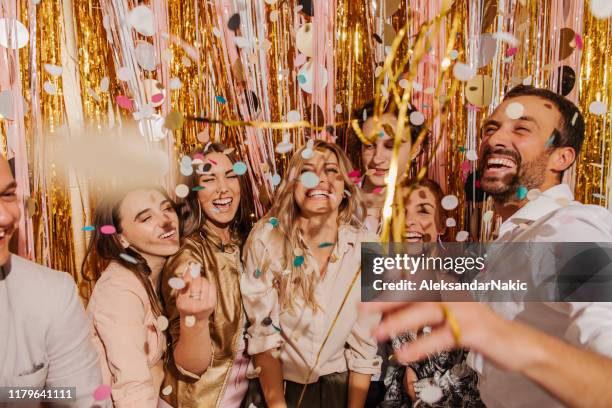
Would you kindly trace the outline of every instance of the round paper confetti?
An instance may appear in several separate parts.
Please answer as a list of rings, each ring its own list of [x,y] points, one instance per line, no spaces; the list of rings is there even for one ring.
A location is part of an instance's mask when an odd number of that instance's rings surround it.
[[[189,272],[192,278],[196,278],[200,276],[201,274],[201,264],[197,263],[192,263],[190,266],[190,270]]]
[[[446,226],[450,228],[455,227],[456,225],[456,220],[453,218],[451,217],[446,219]]]
[[[294,257],[294,261],[293,263],[294,267],[300,267],[304,262],[304,257],[301,255]]]
[[[147,71],[154,71],[156,68],[157,62],[156,60],[155,49],[153,45],[145,41],[138,41],[135,50],[135,56],[138,63],[141,68]]]
[[[116,101],[118,105],[122,108],[126,109],[131,110],[133,106],[131,100],[126,96],[122,95],[118,95],[117,97],[116,95]]]
[[[312,93],[314,88],[314,72],[315,66],[318,71],[317,77],[320,82],[318,85],[318,89],[320,90],[326,87],[328,80],[328,75],[327,71],[325,67],[319,63],[314,63],[313,61],[309,61],[301,67],[298,76],[298,83],[299,81],[299,76],[303,77],[303,82],[300,82],[299,85],[302,90],[307,93]]]
[[[336,104],[335,109],[336,113],[342,113],[343,109],[342,110],[342,105],[340,104]]]
[[[466,231],[459,231],[456,235],[455,239],[456,239],[457,242],[463,242],[467,240],[469,236],[469,233]]]
[[[262,271],[258,268],[256,268],[254,272],[254,276],[256,279],[260,278],[261,274],[262,276]]]
[[[139,263],[137,259],[125,253],[121,253],[119,256],[125,261],[135,265]]]
[[[174,110],[169,112],[164,119],[164,128],[173,131],[179,129],[182,125],[184,121],[183,114],[178,111]]]
[[[247,171],[247,164],[241,161],[237,161],[239,162],[234,163],[232,167],[233,171],[238,175],[242,175],[246,173]]]
[[[272,12],[271,10],[269,17],[271,22],[275,22],[278,21],[279,14],[278,10],[273,10]]]
[[[532,189],[527,192],[526,197],[529,201],[532,201],[536,199],[541,195],[541,191],[538,189]]]
[[[608,0],[590,0],[589,4],[591,12],[595,18],[600,19],[606,19],[612,15],[612,3]]]
[[[104,384],[97,387],[93,394],[94,400],[99,401],[103,401],[109,398],[111,394],[112,388],[108,385],[104,385]]]
[[[21,48],[28,44],[29,36],[29,31],[21,22],[15,19],[7,18],[0,18],[0,45],[6,48],[15,49]]]
[[[471,149],[466,152],[466,158],[471,161],[475,161],[478,160],[478,156],[477,152],[473,149]]]
[[[217,95],[215,98],[217,102],[222,104],[226,104],[227,102],[226,98],[221,95]]]
[[[138,125],[140,133],[143,137],[147,138],[151,137],[155,141],[160,141],[164,139],[167,135],[167,129],[164,128],[165,119],[161,116],[156,114],[152,115],[150,119],[144,119],[140,120]]]
[[[523,199],[527,196],[528,190],[525,186],[520,186],[517,191],[517,198],[522,200]]]
[[[281,176],[278,174],[274,174],[272,177],[272,182],[273,186],[276,186],[280,184],[281,182]]]
[[[307,148],[302,151],[301,156],[303,159],[307,159],[311,158],[314,154],[313,150],[309,148]]]
[[[155,34],[155,20],[154,15],[152,11],[148,6],[141,5],[132,9],[128,14],[126,22],[130,26],[140,34],[147,36],[151,36]]]
[[[401,79],[398,83],[398,84],[402,89],[406,89],[409,85],[409,81],[406,79]]]
[[[607,108],[605,104],[603,102],[599,101],[594,101],[590,103],[589,108],[589,112],[595,115],[604,115],[606,112]]]
[[[476,70],[466,64],[460,62],[456,62],[453,68],[453,74],[455,78],[461,81],[467,81],[476,75]]]
[[[167,396],[171,394],[173,390],[173,389],[172,385],[168,385],[162,389],[162,395]]]
[[[168,282],[169,286],[174,289],[179,290],[183,289],[186,285],[183,279],[178,277],[173,277],[168,280]]]
[[[238,13],[236,13],[232,15],[228,21],[227,25],[230,30],[235,31],[239,29],[241,21],[240,16]]]
[[[185,317],[185,326],[188,327],[192,327],[196,324],[196,320],[195,316],[191,315]]]
[[[415,111],[410,114],[409,119],[410,119],[410,123],[416,126],[420,126],[424,123],[425,119],[424,115],[420,112],[419,111]]]
[[[505,110],[506,115],[511,119],[518,119],[523,116],[524,112],[524,108],[522,104],[517,102],[513,102],[509,104],[508,104]]]
[[[269,222],[273,227],[277,227],[279,222],[278,223],[278,219],[274,217],[271,217],[269,221]]]
[[[439,401],[443,395],[442,391],[440,387],[436,385],[431,384],[425,386],[418,395],[419,397],[424,403],[432,405]]]
[[[58,77],[62,74],[63,70],[61,66],[53,65],[55,64],[51,64],[45,63],[44,66],[45,71],[49,73],[50,75]]]
[[[95,227],[90,225],[89,226],[85,226],[81,229],[84,231],[94,231],[95,229]]]
[[[458,198],[454,195],[447,195],[441,200],[441,204],[444,209],[449,211],[455,209],[458,205]]]
[[[189,193],[189,188],[187,185],[183,184],[180,184],[176,186],[175,191],[176,195],[181,198],[186,198]]]
[[[301,116],[298,110],[292,110],[287,113],[287,122],[290,123],[298,122],[301,120]]]
[[[315,173],[308,171],[303,173],[300,177],[300,181],[305,188],[312,188],[316,187],[319,183],[319,178]]]
[[[124,81],[124,82],[129,80],[131,75],[130,69],[122,65],[117,71],[117,76],[119,80]]]
[[[494,214],[492,210],[487,210],[483,215],[483,220],[485,223],[489,223],[491,221]]]
[[[458,56],[459,54],[457,50],[451,50],[449,54],[449,56],[451,60],[455,60]]]
[[[104,225],[100,227],[100,232],[105,235],[111,235],[116,233],[116,228],[112,225]]]
[[[169,322],[167,318],[165,316],[161,315],[157,317],[155,324],[158,330],[163,331],[164,331],[168,328]]]
[[[193,174],[193,167],[189,166],[181,166],[180,169],[180,173],[185,176],[189,176]]]
[[[56,85],[49,81],[45,81],[43,85],[43,88],[46,93],[50,95],[54,95],[57,93],[57,89]]]

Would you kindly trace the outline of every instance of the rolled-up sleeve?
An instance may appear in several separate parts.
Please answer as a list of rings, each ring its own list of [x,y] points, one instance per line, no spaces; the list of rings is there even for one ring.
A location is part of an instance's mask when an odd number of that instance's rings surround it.
[[[579,302],[574,302],[570,304],[570,323],[565,335],[566,339],[570,341],[577,341],[581,345],[597,353],[612,357],[612,303],[608,302],[591,303]]]
[[[364,315],[360,314],[351,331],[347,339],[347,343],[349,347],[345,350],[345,354],[349,370],[355,372],[363,374],[379,374],[382,362],[381,357],[377,355],[377,343],[375,339],[371,334],[371,330],[380,320],[380,315],[376,314]]]
[[[266,230],[260,229],[253,231],[245,246],[244,253],[244,269],[241,277],[240,284],[245,311],[250,324],[247,330],[248,346],[248,354],[254,355],[280,347],[283,342],[280,333],[278,293],[274,286],[274,274],[270,268],[271,256],[263,241],[261,234]]]
[[[116,407],[149,407],[156,401],[159,390],[155,389],[148,361],[146,350],[148,328],[145,324],[145,307],[137,294],[119,283],[106,282],[105,286],[97,293],[101,300],[97,305],[93,315],[93,323],[96,331],[103,345],[106,359],[112,376],[112,398]]]

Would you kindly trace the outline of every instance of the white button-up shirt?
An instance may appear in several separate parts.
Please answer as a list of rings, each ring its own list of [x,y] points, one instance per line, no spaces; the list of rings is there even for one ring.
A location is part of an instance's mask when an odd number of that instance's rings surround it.
[[[545,191],[522,207],[501,225],[497,243],[504,242],[612,242],[612,213],[601,206],[587,205],[576,202],[570,189],[566,184],[560,184]],[[507,319],[519,321],[575,345],[585,347],[603,355],[612,356],[612,303],[562,302],[532,302],[528,303],[514,302],[498,302],[489,304],[494,311]],[[482,358],[481,354],[471,353],[467,361],[480,373],[479,388],[482,399],[489,408],[502,407],[563,407],[555,400],[533,382],[520,374],[505,372]]]
[[[315,283],[315,298],[320,309],[313,311],[301,296],[295,295],[295,306],[293,310],[282,309],[276,284],[283,276],[282,256],[284,237],[278,230],[264,227],[260,222],[252,231],[244,250],[244,272],[241,278],[241,290],[246,313],[250,323],[247,342],[249,355],[253,355],[278,348],[284,379],[299,383],[316,382],[320,376],[349,370],[364,374],[377,374],[380,370],[381,360],[376,356],[377,346],[370,329],[379,321],[357,313],[357,305],[360,301],[361,293],[359,274],[361,263],[361,242],[371,242],[379,240],[376,236],[347,225],[340,225],[338,233],[338,238],[324,276]],[[310,273],[319,274],[319,266],[308,250],[304,255],[304,268],[308,268]],[[326,336],[335,319],[335,326],[326,342]],[[346,294],[346,303],[340,308]]]

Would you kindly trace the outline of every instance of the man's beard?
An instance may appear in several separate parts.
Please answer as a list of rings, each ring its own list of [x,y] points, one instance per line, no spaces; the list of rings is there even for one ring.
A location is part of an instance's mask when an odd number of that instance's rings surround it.
[[[481,175],[481,186],[482,190],[491,195],[496,202],[503,203],[520,199],[517,195],[520,186],[524,187],[528,190],[540,187],[544,182],[547,163],[550,152],[546,150],[531,161],[523,163],[519,154],[512,150],[495,150],[487,149],[483,155],[482,162],[479,171]],[[512,157],[516,162],[517,173],[504,175],[503,177],[484,177],[484,173],[489,154],[500,154]]]

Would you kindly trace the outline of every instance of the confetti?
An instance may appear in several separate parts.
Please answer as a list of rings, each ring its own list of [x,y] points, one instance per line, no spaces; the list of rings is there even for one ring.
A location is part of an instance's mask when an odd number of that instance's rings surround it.
[[[55,95],[57,92],[57,86],[49,81],[45,81],[43,85],[43,88],[46,93],[50,95]]]
[[[119,256],[125,261],[135,265],[139,263],[137,259],[130,255],[125,253],[121,253]]]
[[[258,268],[256,268],[254,272],[254,277],[258,279],[259,278],[261,277],[262,273],[262,271]]]
[[[206,187],[202,186],[196,186],[192,188],[192,191],[196,191],[196,192],[204,189]]]
[[[302,151],[301,156],[302,158],[307,160],[307,159],[311,158],[314,154],[313,150],[309,148],[306,148]]]
[[[192,327],[196,324],[196,320],[195,316],[191,315],[185,317],[185,326],[188,327]]]
[[[446,226],[450,228],[455,227],[456,225],[456,220],[453,218],[451,217],[446,219]]]
[[[451,50],[451,53],[450,51],[449,56],[451,60],[455,60],[458,57],[459,53],[457,50]]]
[[[116,233],[116,228],[112,225],[104,225],[100,227],[100,232],[105,235],[111,235]]]
[[[528,191],[528,189],[524,186],[520,186],[518,189],[516,194],[518,199],[522,200],[522,199],[526,198]]]
[[[590,10],[594,17],[598,19],[606,19],[612,16],[612,3],[608,0],[590,0],[589,4]]]
[[[196,278],[200,276],[201,276],[201,264],[197,263],[192,263],[190,266],[190,274],[192,278]]]
[[[494,213],[492,210],[489,210],[484,213],[482,218],[483,220],[483,222],[488,223],[492,220]]]
[[[456,235],[455,239],[456,239],[457,242],[463,242],[467,240],[469,236],[469,233],[466,231],[459,231]]]
[[[379,194],[383,192],[383,188],[379,186],[379,187],[374,188],[372,191],[373,194]]]
[[[244,175],[247,171],[247,164],[241,161],[237,161],[239,162],[234,163],[232,167],[233,171],[238,175]]]
[[[347,197],[351,197],[352,194],[351,193],[347,188],[346,190],[345,188],[344,193]]]
[[[515,55],[518,51],[518,48],[514,47],[513,47],[506,49],[506,54],[505,52],[506,57],[510,57]]]
[[[29,31],[21,22],[15,19],[7,18],[0,18],[0,45],[6,48],[13,49],[20,49],[28,44],[29,36]]]
[[[156,58],[155,49],[152,44],[145,41],[138,41],[135,50],[135,57],[138,64],[142,69],[148,71],[152,71],[156,70],[157,63]]]
[[[529,77],[524,78],[522,82],[523,85],[527,86],[531,86],[531,85],[533,81],[532,76],[527,76]]]
[[[438,385],[429,384],[424,387],[418,394],[419,399],[425,403],[430,405],[434,404],[440,400],[443,395],[442,390]]]
[[[95,227],[90,225],[86,226],[85,226],[81,229],[84,231],[94,231],[95,229]]]
[[[143,5],[141,5],[134,8],[129,12],[126,20],[127,24],[140,34],[147,36],[151,36],[155,34],[155,20],[154,15],[151,9]]]
[[[214,36],[218,38],[219,38],[223,35],[222,34],[218,27],[213,27],[212,31]]]
[[[529,201],[533,201],[538,198],[541,194],[541,191],[538,189],[532,189],[527,192],[526,197]]]
[[[336,113],[342,113],[343,109],[341,104],[336,104],[335,109]]]
[[[44,68],[46,72],[53,76],[58,77],[62,75],[63,69],[61,66],[46,63],[45,65],[44,63]]]
[[[458,205],[459,202],[457,197],[454,195],[447,195],[441,200],[441,204],[444,209],[448,211],[455,209]]]
[[[229,155],[233,153],[234,152],[234,148],[231,147],[226,149],[223,151],[224,156],[225,155]]]
[[[172,385],[168,385],[162,389],[162,395],[167,396],[171,394],[173,390],[173,389]]]
[[[298,74],[298,78],[303,77],[304,81],[300,81],[298,80],[300,88],[305,92],[311,94],[314,88],[315,68],[317,72],[316,78],[319,82],[318,89],[322,91],[327,85],[328,81],[328,73],[326,68],[321,64],[317,62],[313,62],[312,60],[302,66]]]
[[[349,178],[355,178],[359,179],[361,177],[361,173],[360,170],[356,169],[352,169],[348,174]]]
[[[180,184],[176,186],[175,191],[176,195],[181,198],[184,198],[188,196],[189,192],[189,188],[187,185],[183,184]]]
[[[218,103],[225,104],[227,103],[227,101],[225,97],[221,95],[217,95],[215,98]]]
[[[515,119],[514,120],[518,119],[523,116],[524,112],[524,108],[522,104],[518,102],[511,102],[513,103],[508,104],[505,110],[506,115],[511,119]]]
[[[304,262],[304,256],[302,255],[300,255],[295,257],[293,263],[294,267],[300,267]]]
[[[410,123],[416,126],[420,126],[424,123],[425,119],[424,115],[420,112],[419,111],[415,111],[410,114],[409,119],[410,119]]]
[[[590,103],[589,107],[589,111],[591,114],[598,115],[604,115],[606,112],[607,108],[604,102],[598,101],[594,101]]]
[[[272,12],[271,10],[269,17],[271,22],[275,22],[278,21],[279,13],[279,11],[277,10],[273,10]]]
[[[240,16],[237,12],[230,17],[230,18],[227,23],[227,27],[232,31],[236,31],[240,28],[241,18],[240,20]]]
[[[182,86],[182,84],[179,78],[175,77],[170,79],[168,87],[172,90],[177,90],[181,88]]]
[[[163,331],[164,331],[168,328],[169,322],[167,318],[165,316],[161,315],[159,316],[158,316],[155,322],[155,326],[158,330]]]
[[[97,387],[93,394],[94,400],[99,401],[103,401],[109,398],[111,394],[112,390],[112,388],[108,385],[103,384]]]
[[[460,81],[467,81],[476,75],[476,70],[466,64],[460,62],[456,62],[453,68],[453,76]]]
[[[172,131],[179,129],[182,125],[184,120],[183,114],[181,112],[174,110],[167,114],[164,120],[164,125],[163,123],[164,128],[165,128]]]
[[[329,242],[323,242],[318,245],[319,248],[324,248],[329,247],[334,245],[333,243]]]
[[[174,289],[179,290],[183,289],[186,285],[186,284],[182,278],[177,277],[173,277],[168,280],[168,282],[169,286]]]
[[[269,222],[273,227],[277,227],[279,223],[278,219],[274,217],[271,217],[269,221]]]
[[[272,180],[272,185],[275,186],[279,185],[281,182],[281,176],[278,174],[274,174],[272,177],[271,182]]]
[[[185,176],[189,176],[193,174],[193,167],[189,166],[181,166],[180,169],[180,173]]]
[[[131,100],[126,96],[122,95],[118,95],[117,97],[116,95],[116,101],[117,103],[121,108],[131,110],[133,106]]]
[[[555,134],[553,133],[549,138],[545,144],[545,148],[547,148],[553,146],[555,139]]]
[[[313,188],[317,186],[319,184],[320,180],[318,176],[314,173],[309,171],[303,173],[300,177],[300,181],[305,188]]]

